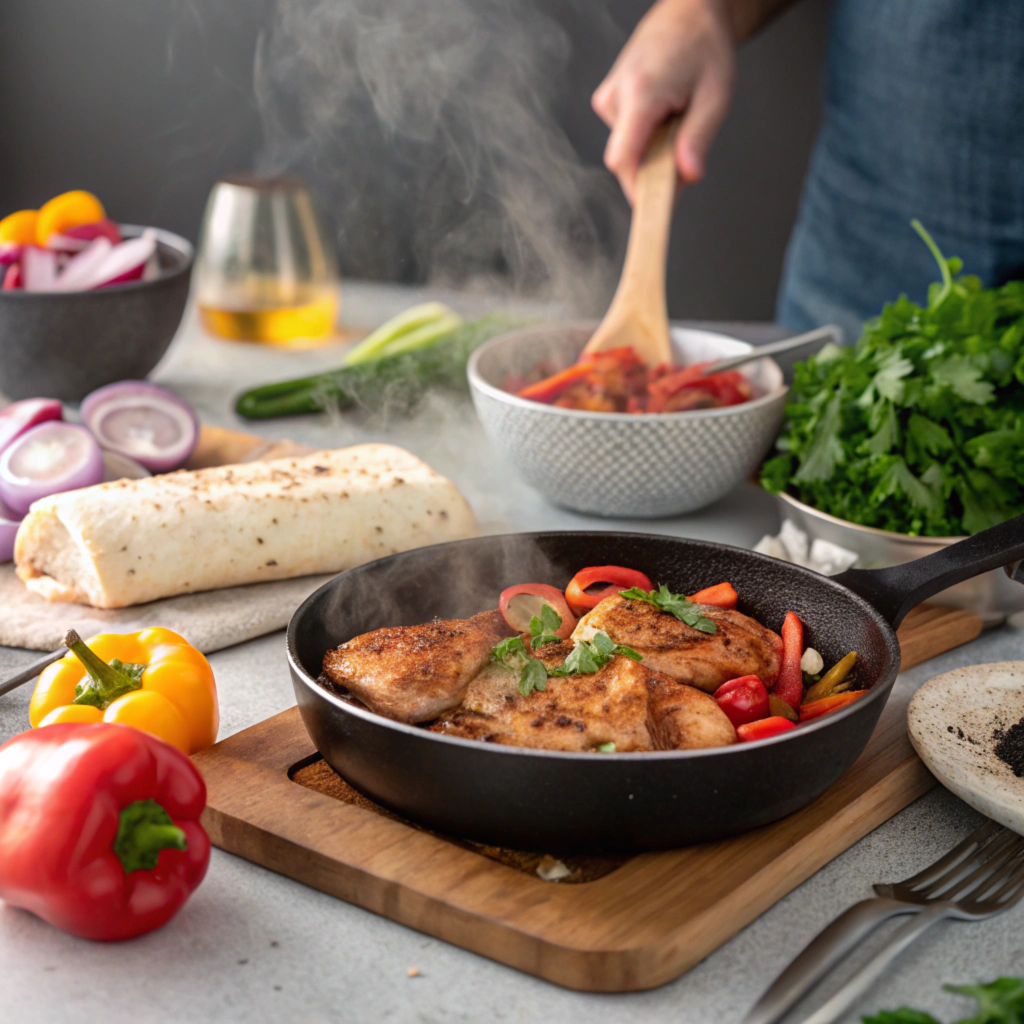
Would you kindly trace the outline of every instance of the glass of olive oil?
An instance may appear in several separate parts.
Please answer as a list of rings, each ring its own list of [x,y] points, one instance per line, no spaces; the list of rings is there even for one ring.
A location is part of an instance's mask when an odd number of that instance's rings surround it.
[[[310,194],[301,180],[289,177],[269,178],[234,176],[217,181],[207,202],[196,265],[196,294],[202,323],[209,332],[227,339],[296,347],[311,347],[329,342],[334,335],[340,296],[336,263],[331,243],[317,215]]]

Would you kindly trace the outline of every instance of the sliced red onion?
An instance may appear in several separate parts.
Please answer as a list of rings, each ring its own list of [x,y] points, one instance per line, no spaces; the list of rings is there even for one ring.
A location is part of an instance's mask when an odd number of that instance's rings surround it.
[[[17,263],[21,258],[22,251],[24,247],[21,243],[5,242],[0,244],[0,264],[5,266]]]
[[[102,481],[104,473],[102,452],[96,440],[84,426],[52,420],[33,427],[7,447],[0,458],[0,499],[15,513],[27,513],[32,503],[50,495],[93,485]]]
[[[97,282],[93,287],[100,288],[140,279],[143,275],[147,263],[157,250],[156,234],[148,228],[141,236],[121,242],[113,247],[102,267],[97,272]]]
[[[149,470],[134,460],[117,452],[109,451],[103,451],[103,458],[105,470],[104,477],[104,483],[124,479],[140,479],[152,476]]]
[[[7,267],[4,274],[2,286],[0,286],[0,290],[6,291],[15,290],[22,290],[23,284],[20,264],[15,263]]]
[[[64,418],[61,402],[53,399],[36,398],[23,400],[12,403],[0,410],[0,453],[17,438],[31,428],[41,423]]]
[[[22,253],[21,264],[23,286],[26,292],[42,292],[54,290],[57,276],[57,254],[50,250],[43,249],[37,246],[25,246]]]
[[[12,561],[16,534],[22,517],[15,513],[0,501],[0,563]]]
[[[118,227],[112,220],[104,219],[99,221],[70,228],[65,233],[65,237],[75,241],[90,242],[98,238],[105,238],[115,245],[121,243],[123,239]]]
[[[44,248],[64,254],[73,254],[82,250],[90,244],[88,239],[72,237],[68,234],[53,232],[47,238],[44,243]]]
[[[198,440],[199,424],[194,412],[183,400],[168,390],[144,381],[122,381],[97,390],[82,400],[81,411],[82,419],[104,448],[127,456],[154,472],[165,472],[179,467],[191,454]]]
[[[94,287],[100,283],[104,265],[114,247],[110,240],[104,237],[100,237],[88,243],[84,249],[69,258],[57,277],[54,289],[60,291],[68,291],[87,290]]]

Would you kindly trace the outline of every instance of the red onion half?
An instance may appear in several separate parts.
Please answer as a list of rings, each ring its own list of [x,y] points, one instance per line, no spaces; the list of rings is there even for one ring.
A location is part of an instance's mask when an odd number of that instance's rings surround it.
[[[50,495],[94,485],[102,481],[104,473],[102,452],[96,440],[84,426],[52,420],[33,427],[7,447],[0,458],[0,499],[15,513],[26,514],[32,503]]]
[[[199,434],[198,420],[190,407],[172,392],[151,383],[140,381],[122,381],[97,390],[85,398],[81,406],[81,414],[84,422],[104,448],[127,456],[153,472],[164,472],[177,468],[187,460],[196,446]]]
[[[0,502],[0,563],[11,561],[13,556],[15,537],[22,517],[15,513]]]
[[[103,458],[105,470],[104,477],[104,482],[110,482],[123,479],[139,479],[148,477],[152,475],[146,468],[134,460],[117,452],[111,451],[103,451]]]
[[[44,422],[63,419],[63,411],[61,403],[57,400],[40,398],[16,401],[0,410],[0,454],[12,442],[32,427]]]

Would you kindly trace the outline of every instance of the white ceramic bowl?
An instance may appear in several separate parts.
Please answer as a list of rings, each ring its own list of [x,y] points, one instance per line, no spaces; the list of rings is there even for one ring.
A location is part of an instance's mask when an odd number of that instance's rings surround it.
[[[516,467],[523,479],[557,505],[590,514],[619,517],[656,517],[690,512],[716,501],[753,473],[775,439],[782,422],[786,390],[780,368],[767,357],[740,369],[761,396],[737,406],[663,414],[598,413],[560,408],[519,398],[502,389],[506,378],[527,373],[543,359],[562,369],[574,363],[595,328],[593,322],[529,327],[504,334],[481,346],[469,360],[468,375],[476,410],[493,445]],[[753,348],[750,344],[712,332],[676,327],[672,332],[676,361],[684,365],[742,354]]]
[[[818,510],[783,492],[778,496],[780,517],[791,519],[813,540],[820,538],[857,553],[856,567],[868,569],[888,567],[917,559],[941,550],[966,538],[963,537],[926,537],[912,536],[859,525]],[[1000,568],[951,587],[932,598],[935,603],[972,610],[988,619],[1024,609],[1024,585],[1013,580]]]

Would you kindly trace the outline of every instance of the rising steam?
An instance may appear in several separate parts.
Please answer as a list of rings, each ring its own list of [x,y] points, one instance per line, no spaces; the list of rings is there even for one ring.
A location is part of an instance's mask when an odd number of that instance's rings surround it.
[[[611,177],[599,168],[584,166],[552,113],[567,72],[573,44],[559,23],[528,0],[279,0],[272,28],[260,40],[254,78],[267,139],[260,169],[271,174],[294,170],[308,177],[338,230],[338,248],[344,274],[356,277],[416,281],[554,297],[581,311],[596,312],[607,304],[624,233],[624,210]],[[585,6],[591,32],[617,32],[593,0],[566,0],[565,6]]]

